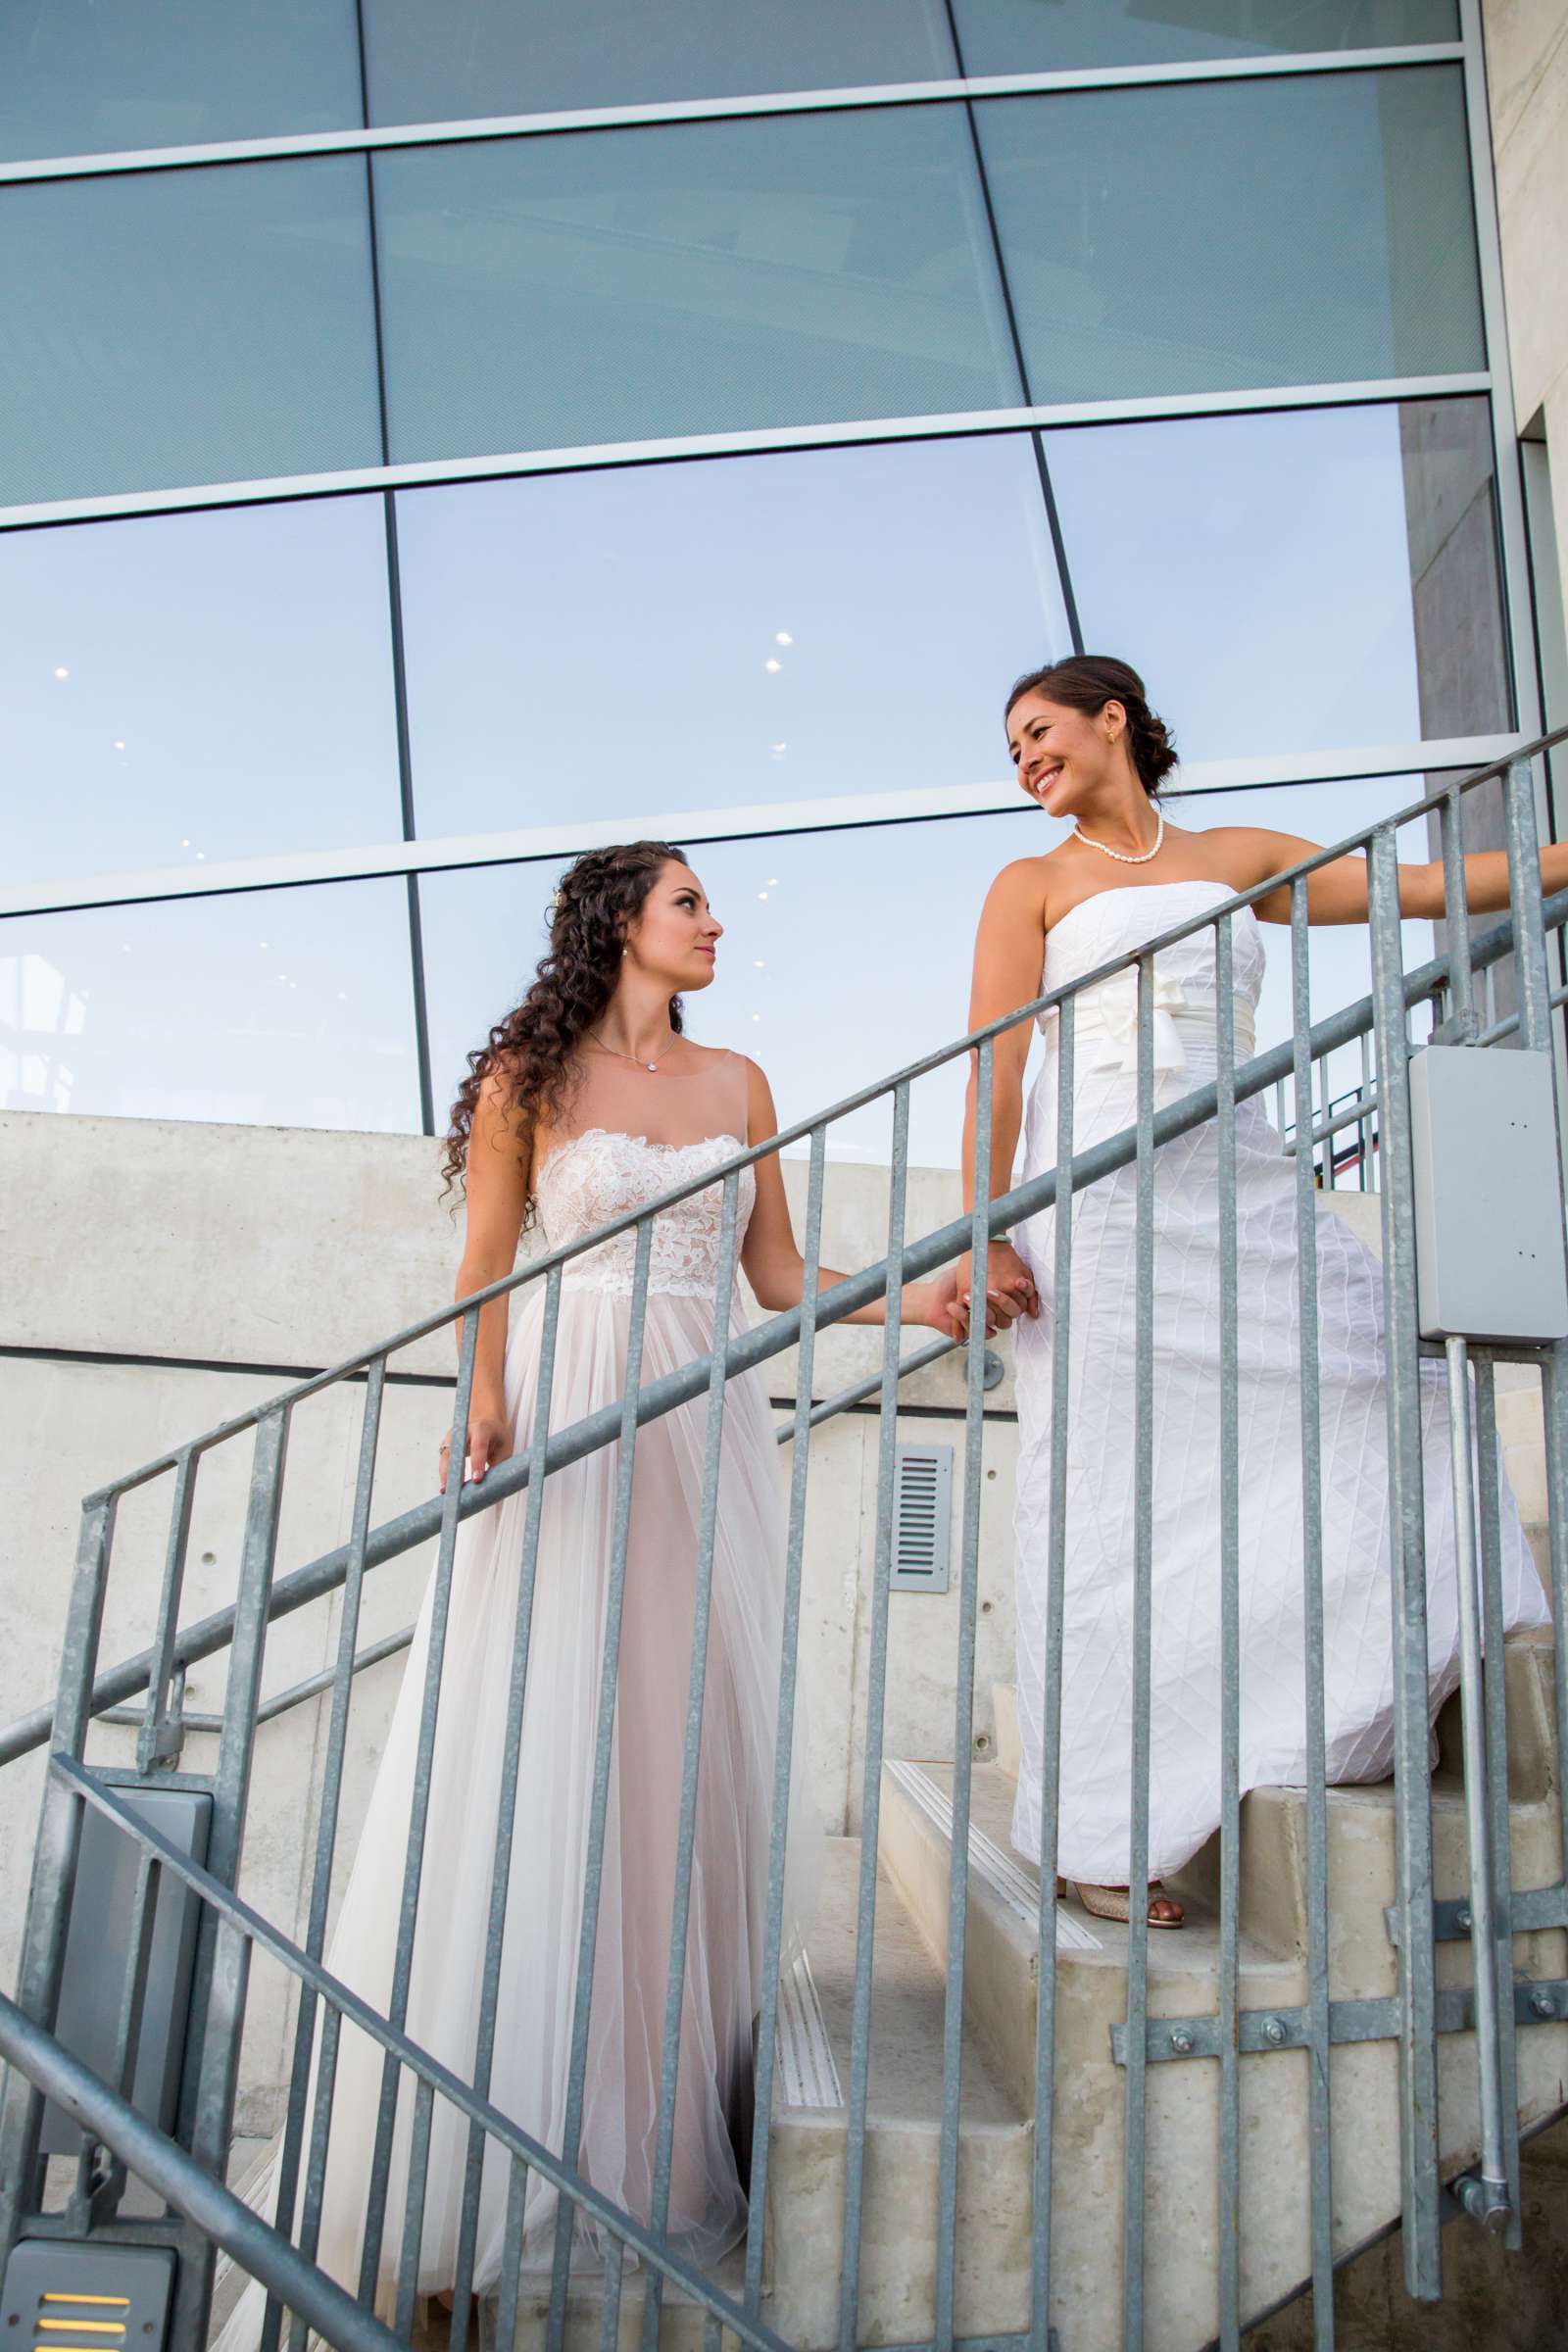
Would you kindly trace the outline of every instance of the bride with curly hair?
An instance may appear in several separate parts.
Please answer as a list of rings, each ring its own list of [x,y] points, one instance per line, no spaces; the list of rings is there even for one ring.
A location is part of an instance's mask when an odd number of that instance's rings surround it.
[[[643,841],[582,856],[561,881],[537,979],[475,1054],[452,1112],[445,1175],[464,1184],[467,1221],[456,1295],[467,1298],[512,1273],[521,1234],[536,1219],[557,1249],[777,1133],[768,1080],[746,1055],[693,1043],[683,1031],[681,995],[712,984],[721,927],[680,848]],[[666,2235],[692,2261],[711,2264],[743,2233],[774,1765],[784,1576],[776,1436],[760,1374],[741,1373],[726,1384]],[[651,2210],[706,1438],[707,1398],[644,1424],[636,1443],[578,2170],[622,2211],[647,2222]],[[542,1508],[490,2099],[538,2140],[563,2148],[618,1454],[612,1445],[550,1476]],[[406,2032],[466,2082],[473,2076],[527,1490],[463,1522],[452,1577]],[[431,1620],[426,1592],[326,1965],[379,2011],[388,2006]],[[562,1430],[619,1397],[625,1377],[635,1238],[630,1229],[564,1264],[550,1384],[550,1428]],[[544,1284],[481,1310],[466,1428],[442,1443],[440,1468],[479,1482],[531,1434],[540,1373]],[[713,1337],[722,1186],[715,1181],[656,1219],[639,1377],[645,1384],[708,1352]],[[351,2289],[358,2285],[382,2071],[381,2050],[346,2022],[338,2054],[318,2259]],[[741,1175],[737,1250],[758,1302],[772,1311],[800,1304],[805,1277],[775,1155]],[[437,2296],[454,2286],[468,2127],[446,2101],[436,2102],[416,2289]],[[502,2272],[510,2159],[487,2149],[471,2283],[484,2294]],[[395,2293],[409,2173],[412,2094],[403,2082],[374,2299]],[[784,1914],[786,1964],[808,1901],[810,1829],[792,1814]],[[952,1271],[903,1289],[902,1318],[956,1334]],[[537,2177],[528,2181],[523,2268],[547,2266],[555,2238],[557,2192]],[[223,2332],[222,2352],[259,2336],[259,2289]],[[579,2215],[574,2247],[593,2263],[606,2251]],[[882,1322],[880,1300],[849,1319]]]

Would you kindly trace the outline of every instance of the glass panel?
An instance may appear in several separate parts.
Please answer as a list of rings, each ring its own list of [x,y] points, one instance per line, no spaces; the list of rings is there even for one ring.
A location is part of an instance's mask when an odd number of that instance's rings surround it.
[[[1033,400],[1043,402],[1360,380],[1481,368],[1484,363],[1461,69],[1443,67],[1087,92],[986,102],[976,112]]]
[[[0,923],[0,1098],[7,1108],[417,1133],[419,1120],[406,887],[392,880],[88,911]]]
[[[1457,0],[953,0],[964,70],[972,74],[1057,71],[1120,65],[1441,42],[1459,38]]]
[[[692,1035],[752,1054],[768,1073],[782,1124],[791,1125],[965,1032],[974,931],[988,887],[1006,862],[1056,847],[1067,826],[1023,808],[1018,813],[695,846],[691,858],[725,929],[714,989],[687,1001]],[[521,994],[546,944],[545,911],[564,861],[425,876],[420,885],[435,1097],[440,1124],[471,1049]],[[1421,796],[1420,778],[1186,798],[1171,805],[1172,821],[1195,831],[1212,824],[1256,823],[1328,843]],[[910,1155],[915,1165],[957,1166],[965,1075],[961,1059],[918,1082],[911,1092]],[[1368,992],[1367,932],[1355,926],[1313,932],[1314,1008],[1320,1015]],[[1262,1045],[1290,1036],[1288,934],[1265,926],[1270,970],[1259,1017]],[[889,1115],[885,1103],[854,1114],[831,1131],[832,1157],[886,1164]],[[1431,926],[1407,925],[1407,961],[1431,955]],[[1400,854],[1426,858],[1424,820],[1410,829]]]
[[[1034,450],[1026,435],[614,470],[409,493],[399,499],[399,539],[417,826],[426,835],[506,829],[592,813],[645,831],[653,812],[969,784],[1004,773],[1000,700],[1013,672],[1069,650]]]
[[[13,187],[0,191],[0,314],[7,319],[7,365],[0,376],[0,503],[44,501],[337,468],[380,463],[365,167],[358,156]]]
[[[1045,435],[1070,575],[1087,643],[1122,654],[1138,666],[1189,760],[1304,752],[1491,731],[1510,724],[1494,522],[1490,414],[1485,400],[1454,400],[1073,429]]]
[[[210,513],[0,536],[0,764],[14,789],[7,823],[7,868],[16,880],[150,869],[398,838],[402,831],[387,606],[384,503],[378,497]]]
[[[579,0],[569,9],[522,0],[502,11],[485,0],[365,0],[366,46],[371,121],[383,124],[944,78],[956,70],[942,0],[824,0],[785,10],[737,7],[732,0],[683,0],[680,8],[651,8],[634,0]]]
[[[264,9],[214,6],[211,0],[13,0],[0,15],[0,156],[17,160],[352,128],[364,122],[353,0],[287,0]]]
[[[686,124],[378,155],[373,164],[393,460],[566,446],[761,426],[951,412],[1014,403],[1018,388],[962,110],[937,107]]]

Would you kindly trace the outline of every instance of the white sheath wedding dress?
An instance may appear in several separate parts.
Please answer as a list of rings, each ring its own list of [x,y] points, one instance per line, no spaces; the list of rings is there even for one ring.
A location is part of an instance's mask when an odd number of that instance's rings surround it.
[[[1162,1146],[1154,1159],[1152,1677],[1150,1874],[1176,1871],[1220,1822],[1220,1257],[1217,1131],[1213,1122]],[[1125,1885],[1129,1878],[1133,1704],[1136,1170],[1131,1165],[1076,1194],[1073,1214],[1058,1870],[1092,1885]],[[1241,1788],[1306,1779],[1298,1265],[1294,1165],[1255,1097],[1237,1110]],[[1378,1260],[1326,1206],[1317,1214],[1327,1759],[1330,1782],[1373,1781],[1393,1771],[1393,1652],[1382,1275]],[[1041,1292],[1042,1314],[1015,1324],[1020,1450],[1015,1513],[1018,1707],[1022,1759],[1012,1836],[1022,1853],[1039,1858],[1049,1545],[1054,1211],[1026,1220],[1012,1236]],[[1107,889],[1073,908],[1048,932],[1044,988],[1056,989],[1232,895],[1218,882],[1187,881]],[[1130,969],[1075,1000],[1074,1147],[1080,1150],[1128,1128],[1136,1117],[1136,976]],[[1216,1073],[1214,934],[1203,929],[1155,957],[1155,1104],[1173,1102]],[[1422,1427],[1432,1712],[1458,1679],[1451,1457],[1443,1366],[1422,1365]],[[1544,1598],[1505,1478],[1501,1482],[1504,1618],[1509,1628],[1546,1622]],[[1024,1177],[1055,1164],[1057,1103],[1056,1016],[1042,1016],[1047,1053],[1025,1113]],[[1265,958],[1258,924],[1246,912],[1234,922],[1237,1058],[1248,1059]]]
[[[696,2263],[711,2263],[743,2232],[774,1768],[784,1572],[778,1448],[761,1376],[751,1372],[726,1386],[667,2234]],[[647,2220],[654,2163],[707,1415],[707,1396],[643,1426],[636,1441],[609,1814],[605,1841],[579,2168],[618,2208]],[[612,1445],[549,1478],[539,1546],[490,2101],[553,2150],[562,2147],[619,1447]],[[464,1522],[457,1539],[408,2015],[408,2035],[466,2081],[472,2077],[526,1504],[525,1490]],[[746,1148],[747,1063],[716,1054],[693,1077],[595,1059],[540,1159],[536,1197],[550,1246],[567,1244]],[[389,1998],[431,1617],[427,1591],[325,1964],[383,2015]],[[554,1432],[619,1398],[623,1386],[636,1236],[632,1230],[569,1261],[563,1280],[550,1411]],[[712,1340],[723,1187],[716,1183],[659,1215],[655,1227],[641,1375],[644,1385],[707,1352]],[[345,2026],[338,2063],[318,2259],[356,2291],[382,2064],[378,2046]],[[437,2292],[454,2280],[467,2125],[436,2099],[417,2286]],[[533,1432],[544,1282],[514,1295],[504,1381],[515,1450]],[[502,2268],[509,2160],[490,2147],[483,2177],[473,2286],[493,2289]],[[376,2302],[385,2311],[395,2288],[408,2177],[412,2091],[403,2081]],[[815,1838],[799,1796],[792,1805],[782,1966],[791,1966],[813,1873]],[[536,2174],[529,2180],[523,2269],[549,2267],[558,2198]],[[253,2285],[219,2339],[220,2352],[245,2352],[259,2340],[264,2297]],[[603,2263],[604,2248],[580,2220],[574,2251],[584,2264]],[[741,1178],[737,1253],[756,1192],[749,1169]],[[729,1328],[743,1328],[732,1291]]]

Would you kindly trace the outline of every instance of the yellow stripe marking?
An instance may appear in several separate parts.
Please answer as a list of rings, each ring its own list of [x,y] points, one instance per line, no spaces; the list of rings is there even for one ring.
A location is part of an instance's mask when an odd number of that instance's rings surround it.
[[[74,2333],[106,2334],[123,2338],[125,2330],[123,2324],[84,2320],[41,2318],[37,2324],[40,2330],[56,2330]]]
[[[64,2303],[106,2306],[129,2309],[129,2298],[110,2295],[71,2294],[56,2292],[45,2292],[41,2298],[44,2303]]]

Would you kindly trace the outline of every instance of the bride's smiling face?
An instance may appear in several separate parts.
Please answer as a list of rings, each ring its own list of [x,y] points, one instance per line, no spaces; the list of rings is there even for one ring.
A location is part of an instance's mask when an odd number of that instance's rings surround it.
[[[711,912],[700,880],[687,866],[670,860],[663,866],[648,894],[638,917],[627,927],[626,942],[629,961],[667,984],[671,995],[710,986],[715,974],[716,944],[724,929]]]
[[[1126,718],[1120,703],[1108,702],[1096,717],[1054,702],[1037,689],[1022,696],[1006,715],[1008,747],[1022,790],[1051,815],[1067,817],[1090,806],[1112,775],[1116,739]]]

